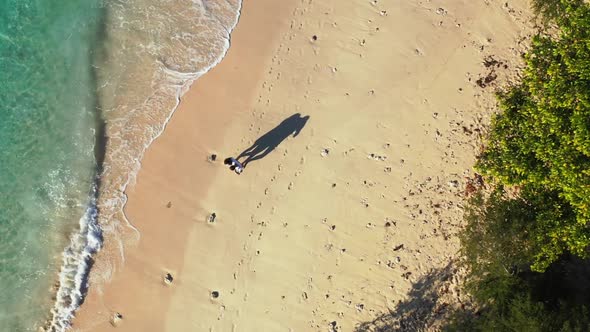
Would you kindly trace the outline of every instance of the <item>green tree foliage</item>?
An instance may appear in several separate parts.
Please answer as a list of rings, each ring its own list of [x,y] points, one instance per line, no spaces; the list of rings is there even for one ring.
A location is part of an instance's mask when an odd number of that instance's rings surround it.
[[[567,8],[571,6],[581,6],[584,1],[582,0],[532,0],[531,5],[533,10],[536,14],[541,16],[546,22],[550,22],[558,18],[563,17],[567,15]]]
[[[518,197],[511,197],[500,186],[487,197],[479,193],[470,200],[466,210],[466,226],[460,235],[464,266],[467,272],[465,288],[472,296],[476,312],[458,311],[445,329],[452,331],[589,331],[590,327],[588,312],[584,306],[590,296],[590,289],[586,286],[590,273],[590,262],[578,260],[566,255],[560,257],[542,273],[531,271],[530,262],[535,259],[537,241],[531,231],[534,227],[531,221],[537,220],[548,213],[545,208],[538,208],[546,200],[554,200],[558,198],[534,196],[533,193],[524,192]]]
[[[526,68],[521,83],[510,88],[499,96],[500,105],[503,111],[493,119],[488,146],[482,154],[477,166],[482,172],[495,178],[502,184],[520,187],[531,198],[540,202],[537,208],[541,207],[528,230],[532,248],[536,248],[533,270],[542,271],[566,251],[583,257],[590,242],[590,119],[590,6],[580,1],[551,0],[548,9],[557,14],[553,19],[559,29],[559,36],[555,37],[539,35],[534,38],[529,52],[526,57]]]

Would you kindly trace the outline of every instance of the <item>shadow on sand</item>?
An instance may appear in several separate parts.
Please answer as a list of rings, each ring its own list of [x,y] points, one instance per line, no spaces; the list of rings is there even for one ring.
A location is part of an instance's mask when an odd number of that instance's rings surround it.
[[[451,264],[443,268],[434,270],[419,279],[412,287],[408,295],[408,299],[404,301],[400,301],[395,308],[391,309],[388,313],[383,314],[371,321],[362,323],[356,327],[355,332],[380,332],[403,331],[414,332],[427,330],[438,322],[440,323],[446,316],[449,311],[450,307],[444,300],[445,294],[449,293],[449,286],[452,282],[452,278],[455,272]]]
[[[278,126],[277,126],[259,138],[248,148],[241,153],[236,159],[246,158],[242,163],[245,168],[250,162],[257,160],[262,159],[275,149],[281,142],[291,135],[295,137],[298,135],[310,117],[308,116],[301,117],[301,113],[297,113],[282,121]]]

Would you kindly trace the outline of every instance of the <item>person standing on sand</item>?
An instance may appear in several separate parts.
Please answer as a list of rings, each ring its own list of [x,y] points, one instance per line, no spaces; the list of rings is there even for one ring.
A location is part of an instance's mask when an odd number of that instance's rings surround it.
[[[229,165],[230,165],[230,169],[236,172],[237,175],[241,174],[244,169],[244,167],[239,161],[232,157],[229,157],[224,160],[224,164]]]

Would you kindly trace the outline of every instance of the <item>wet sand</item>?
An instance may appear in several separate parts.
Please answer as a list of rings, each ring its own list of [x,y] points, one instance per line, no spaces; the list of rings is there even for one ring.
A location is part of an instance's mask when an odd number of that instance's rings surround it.
[[[114,327],[123,331],[349,331],[396,325],[396,319],[387,313],[404,313],[400,305],[411,303],[425,283],[437,278],[449,279],[445,290],[435,290],[450,305],[461,305],[452,277],[458,248],[456,233],[461,224],[461,206],[465,192],[475,176],[472,167],[482,132],[496,106],[492,93],[498,84],[506,84],[518,69],[528,30],[527,2],[418,1],[391,2],[377,1],[246,1],[226,59],[192,86],[162,136],[147,150],[135,187],[129,188],[126,215],[139,232],[139,242],[126,245],[124,262],[106,276],[112,281],[105,284],[101,261],[116,259],[108,238],[92,273],[90,292],[73,325],[78,331],[104,331]],[[257,145],[255,151],[273,150],[262,158],[250,162],[241,176],[231,172],[222,160]],[[432,308],[444,307],[440,299]],[[216,161],[207,158],[216,153]]]

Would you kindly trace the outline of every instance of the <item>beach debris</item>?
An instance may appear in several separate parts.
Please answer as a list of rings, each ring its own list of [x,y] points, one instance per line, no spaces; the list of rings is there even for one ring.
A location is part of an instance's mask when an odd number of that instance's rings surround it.
[[[173,275],[172,277],[171,273],[166,273],[166,275],[164,277],[164,282],[165,284],[170,285],[173,281]]]
[[[217,154],[212,154],[208,156],[207,159],[210,162],[215,162],[217,158]]]
[[[329,150],[328,148],[323,148],[325,149],[322,149],[320,154],[323,158],[324,157],[328,156],[330,151]]]
[[[391,166],[387,166],[384,168],[384,172],[387,173],[391,173],[392,169],[392,168]]]
[[[207,222],[210,223],[214,223],[216,219],[216,217],[217,217],[215,212],[211,213],[207,218]]]
[[[385,161],[387,158],[387,156],[383,156],[375,154],[376,153],[372,153],[368,155],[368,158],[371,159],[378,161]]]
[[[311,41],[317,41],[318,40],[318,36],[317,35],[313,35],[311,39],[313,40]]]
[[[484,62],[483,63],[486,68],[493,67],[498,67],[502,65],[504,63],[500,61],[499,61],[492,56],[487,56],[484,60]],[[490,42],[491,42],[491,40],[487,40]]]
[[[171,208],[172,207],[172,203],[170,200],[166,205],[167,208]]]
[[[397,226],[397,225],[396,221],[393,220],[389,218],[385,218],[385,227]]]
[[[446,15],[447,13],[447,11],[443,8],[438,8],[436,11],[437,14],[440,15]]]
[[[332,188],[335,188],[337,184],[335,183],[333,183],[332,186]]]
[[[381,12],[380,10],[380,15],[382,16],[386,16],[387,15],[387,11],[386,10],[382,10]]]
[[[216,299],[219,298],[220,294],[220,292],[218,291],[212,291],[211,294],[210,293],[212,299]]]
[[[476,83],[480,88],[484,88],[488,86],[490,84],[497,79],[497,75],[493,70],[484,77],[480,77],[476,82]]]
[[[120,322],[123,319],[123,315],[121,313],[117,312],[115,312],[111,320],[111,325],[115,326],[116,327]]]
[[[401,244],[393,248],[393,251],[398,251],[404,248],[404,244]]]

